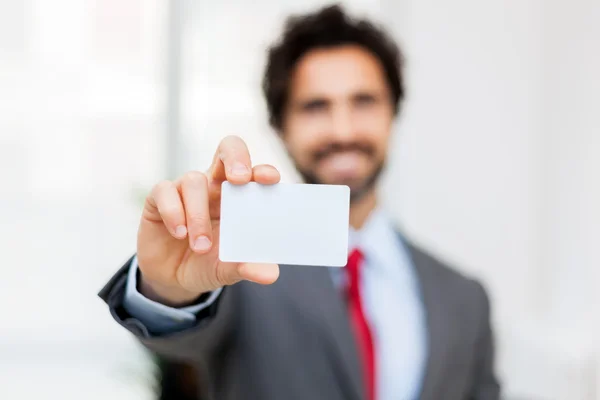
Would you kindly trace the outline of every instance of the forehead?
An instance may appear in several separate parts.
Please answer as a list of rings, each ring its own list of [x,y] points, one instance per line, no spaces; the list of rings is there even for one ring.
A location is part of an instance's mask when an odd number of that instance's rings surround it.
[[[308,52],[298,61],[292,75],[290,85],[290,99],[312,96],[324,96],[328,97],[343,96],[362,91],[386,91],[387,87],[383,68],[376,56],[361,47],[354,45],[348,45],[339,47],[316,49]]]

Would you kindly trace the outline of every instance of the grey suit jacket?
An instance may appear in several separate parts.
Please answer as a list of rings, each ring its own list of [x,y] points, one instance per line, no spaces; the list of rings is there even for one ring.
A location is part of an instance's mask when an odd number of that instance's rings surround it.
[[[168,358],[191,362],[198,370],[201,399],[222,400],[317,400],[358,400],[363,398],[364,391],[361,368],[342,298],[334,287],[328,269],[315,267],[281,266],[280,278],[275,284],[265,287],[245,281],[224,289],[218,301],[202,312],[195,327],[178,333],[159,336],[149,333],[142,323],[127,314],[122,305],[129,261],[98,294],[108,303],[112,316],[139,339],[150,350]],[[418,276],[427,317],[428,345],[428,359],[420,400],[498,400],[499,385],[494,373],[494,351],[488,297],[480,284],[461,275],[411,244],[407,245]]]

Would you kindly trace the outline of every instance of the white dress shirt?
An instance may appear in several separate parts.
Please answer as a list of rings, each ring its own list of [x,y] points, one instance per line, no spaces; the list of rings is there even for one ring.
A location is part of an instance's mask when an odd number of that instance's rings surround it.
[[[358,230],[350,229],[349,252],[356,247],[360,248],[366,257],[361,272],[361,289],[364,310],[372,331],[374,341],[376,362],[376,387],[378,400],[417,399],[419,394],[426,365],[427,351],[427,338],[425,312],[422,304],[418,281],[409,254],[390,220],[383,211],[378,209],[372,212],[362,229]],[[165,306],[144,297],[136,290],[137,274],[137,258],[133,259],[129,273],[123,306],[132,316],[140,321],[151,331],[159,334],[187,329],[195,324],[195,314],[215,301],[222,290],[214,291],[207,300],[201,304],[177,309]],[[335,285],[341,290],[344,285],[345,274],[343,268],[329,268]]]

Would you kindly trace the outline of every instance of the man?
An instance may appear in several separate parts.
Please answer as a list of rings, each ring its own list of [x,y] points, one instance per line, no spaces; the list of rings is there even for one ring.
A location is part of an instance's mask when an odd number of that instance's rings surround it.
[[[244,140],[232,135],[222,140],[207,174],[192,171],[174,182],[160,182],[148,196],[140,222],[136,256],[129,260],[100,293],[117,321],[135,334],[146,347],[164,357],[191,363],[198,372],[199,396],[212,399],[359,399],[490,400],[499,398],[499,387],[493,371],[494,354],[488,299],[480,283],[462,276],[408,241],[397,232],[386,213],[377,206],[375,186],[384,164],[393,121],[404,95],[400,50],[384,32],[367,21],[350,19],[337,5],[289,20],[282,38],[270,49],[263,84],[271,123],[307,183],[349,185],[351,194],[349,262],[344,269],[222,262],[218,258],[220,184],[226,180],[236,185],[254,181],[265,185],[276,184],[280,180],[278,169],[268,165],[253,165]]]

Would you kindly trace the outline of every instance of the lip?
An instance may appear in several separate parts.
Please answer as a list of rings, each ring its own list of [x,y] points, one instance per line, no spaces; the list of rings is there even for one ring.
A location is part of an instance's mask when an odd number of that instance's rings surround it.
[[[364,156],[357,152],[352,151],[348,152],[338,153],[328,156],[320,161],[320,167],[341,178],[350,178],[355,176],[358,174],[360,165]]]

